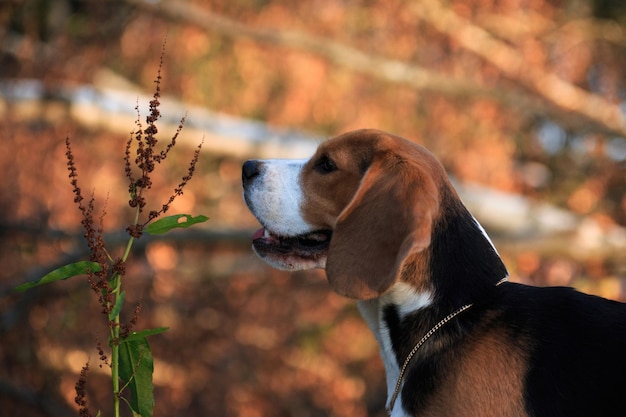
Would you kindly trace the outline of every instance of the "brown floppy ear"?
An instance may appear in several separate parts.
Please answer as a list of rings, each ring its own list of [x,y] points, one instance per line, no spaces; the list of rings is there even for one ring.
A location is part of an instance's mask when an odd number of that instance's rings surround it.
[[[368,299],[378,297],[397,281],[408,257],[422,251],[430,245],[433,219],[439,208],[438,189],[430,175],[404,163],[393,166],[384,167],[380,161],[375,161],[368,169],[354,197],[345,209],[340,214],[331,240],[326,267],[327,278],[335,291],[340,294],[355,299]]]

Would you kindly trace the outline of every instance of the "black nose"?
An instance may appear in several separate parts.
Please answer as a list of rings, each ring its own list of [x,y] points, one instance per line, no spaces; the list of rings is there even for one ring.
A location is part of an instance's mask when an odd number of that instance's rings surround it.
[[[245,186],[252,181],[256,177],[260,175],[261,167],[263,163],[257,160],[248,160],[243,164],[242,169],[242,181]]]

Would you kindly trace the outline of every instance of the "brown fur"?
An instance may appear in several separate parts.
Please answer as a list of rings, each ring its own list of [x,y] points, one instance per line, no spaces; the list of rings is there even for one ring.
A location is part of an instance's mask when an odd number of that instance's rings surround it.
[[[443,168],[425,148],[382,132],[365,130],[353,132],[340,136],[321,145],[304,169],[301,179],[305,200],[302,209],[306,220],[317,227],[333,229],[333,233],[326,268],[328,278],[335,291],[352,298],[367,299],[379,296],[401,277],[403,267],[409,263],[421,266],[425,263],[416,256],[429,246],[432,225],[439,212],[439,190],[447,180]],[[320,158],[331,157],[339,169],[331,174],[320,173],[315,168]]]
[[[528,348],[513,340],[498,328],[493,328],[487,332],[475,335],[471,341],[469,347],[459,353],[451,365],[447,378],[442,381],[437,393],[433,398],[433,402],[418,415],[433,417],[522,417],[527,416],[523,399],[524,379],[527,368]]]

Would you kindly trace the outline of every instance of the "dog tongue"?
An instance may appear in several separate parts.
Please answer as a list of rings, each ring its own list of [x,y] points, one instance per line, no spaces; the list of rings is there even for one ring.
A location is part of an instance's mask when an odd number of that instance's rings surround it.
[[[266,228],[262,228],[258,230],[253,234],[252,239],[253,241],[264,237],[265,229]]]

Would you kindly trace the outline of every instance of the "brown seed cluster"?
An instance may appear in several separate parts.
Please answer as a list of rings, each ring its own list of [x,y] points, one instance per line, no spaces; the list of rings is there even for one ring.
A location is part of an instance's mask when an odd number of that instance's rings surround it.
[[[86,394],[87,373],[89,369],[89,363],[87,363],[82,367],[79,378],[75,385],[75,389],[76,393],[75,402],[79,407],[79,417],[92,417],[87,407]]]
[[[82,218],[81,222],[90,252],[90,261],[98,263],[100,267],[100,271],[89,271],[88,278],[91,287],[98,296],[104,314],[108,314],[111,308],[112,296],[108,278],[109,266],[108,257],[103,238],[103,223],[106,212],[104,209],[96,220],[94,213],[94,208],[95,198],[93,192],[85,206],[82,191],[78,184],[78,177],[74,158],[69,137],[66,137],[66,147],[67,165],[74,194],[74,200],[82,214]]]
[[[161,115],[159,108],[161,92],[161,68],[163,64],[163,54],[162,54],[157,76],[155,80],[155,91],[149,105],[149,113],[146,119],[146,128],[142,124],[138,106],[134,107],[137,112],[136,129],[130,135],[126,145],[124,157],[125,173],[129,185],[128,189],[130,197],[129,203],[130,207],[138,209],[141,214],[146,206],[144,192],[150,189],[152,185],[151,175],[158,164],[164,161],[176,144],[177,139],[184,126],[185,117],[181,118],[177,130],[163,150],[157,150],[158,141],[157,137],[158,131],[156,124]],[[168,199],[159,210],[151,210],[144,222],[131,225],[126,229],[129,235],[136,238],[141,237],[144,227],[150,222],[166,212],[177,196],[183,195],[183,189],[192,177],[198,160],[202,143],[201,142],[195,152],[189,166],[187,175],[185,175]],[[132,157],[132,145],[136,144],[135,158]],[[139,171],[139,175],[135,176],[134,171]]]
[[[121,330],[120,334],[120,338],[124,339],[129,336],[138,321],[139,315],[143,307],[141,299],[136,306],[133,316],[128,324],[121,324],[120,326]]]

